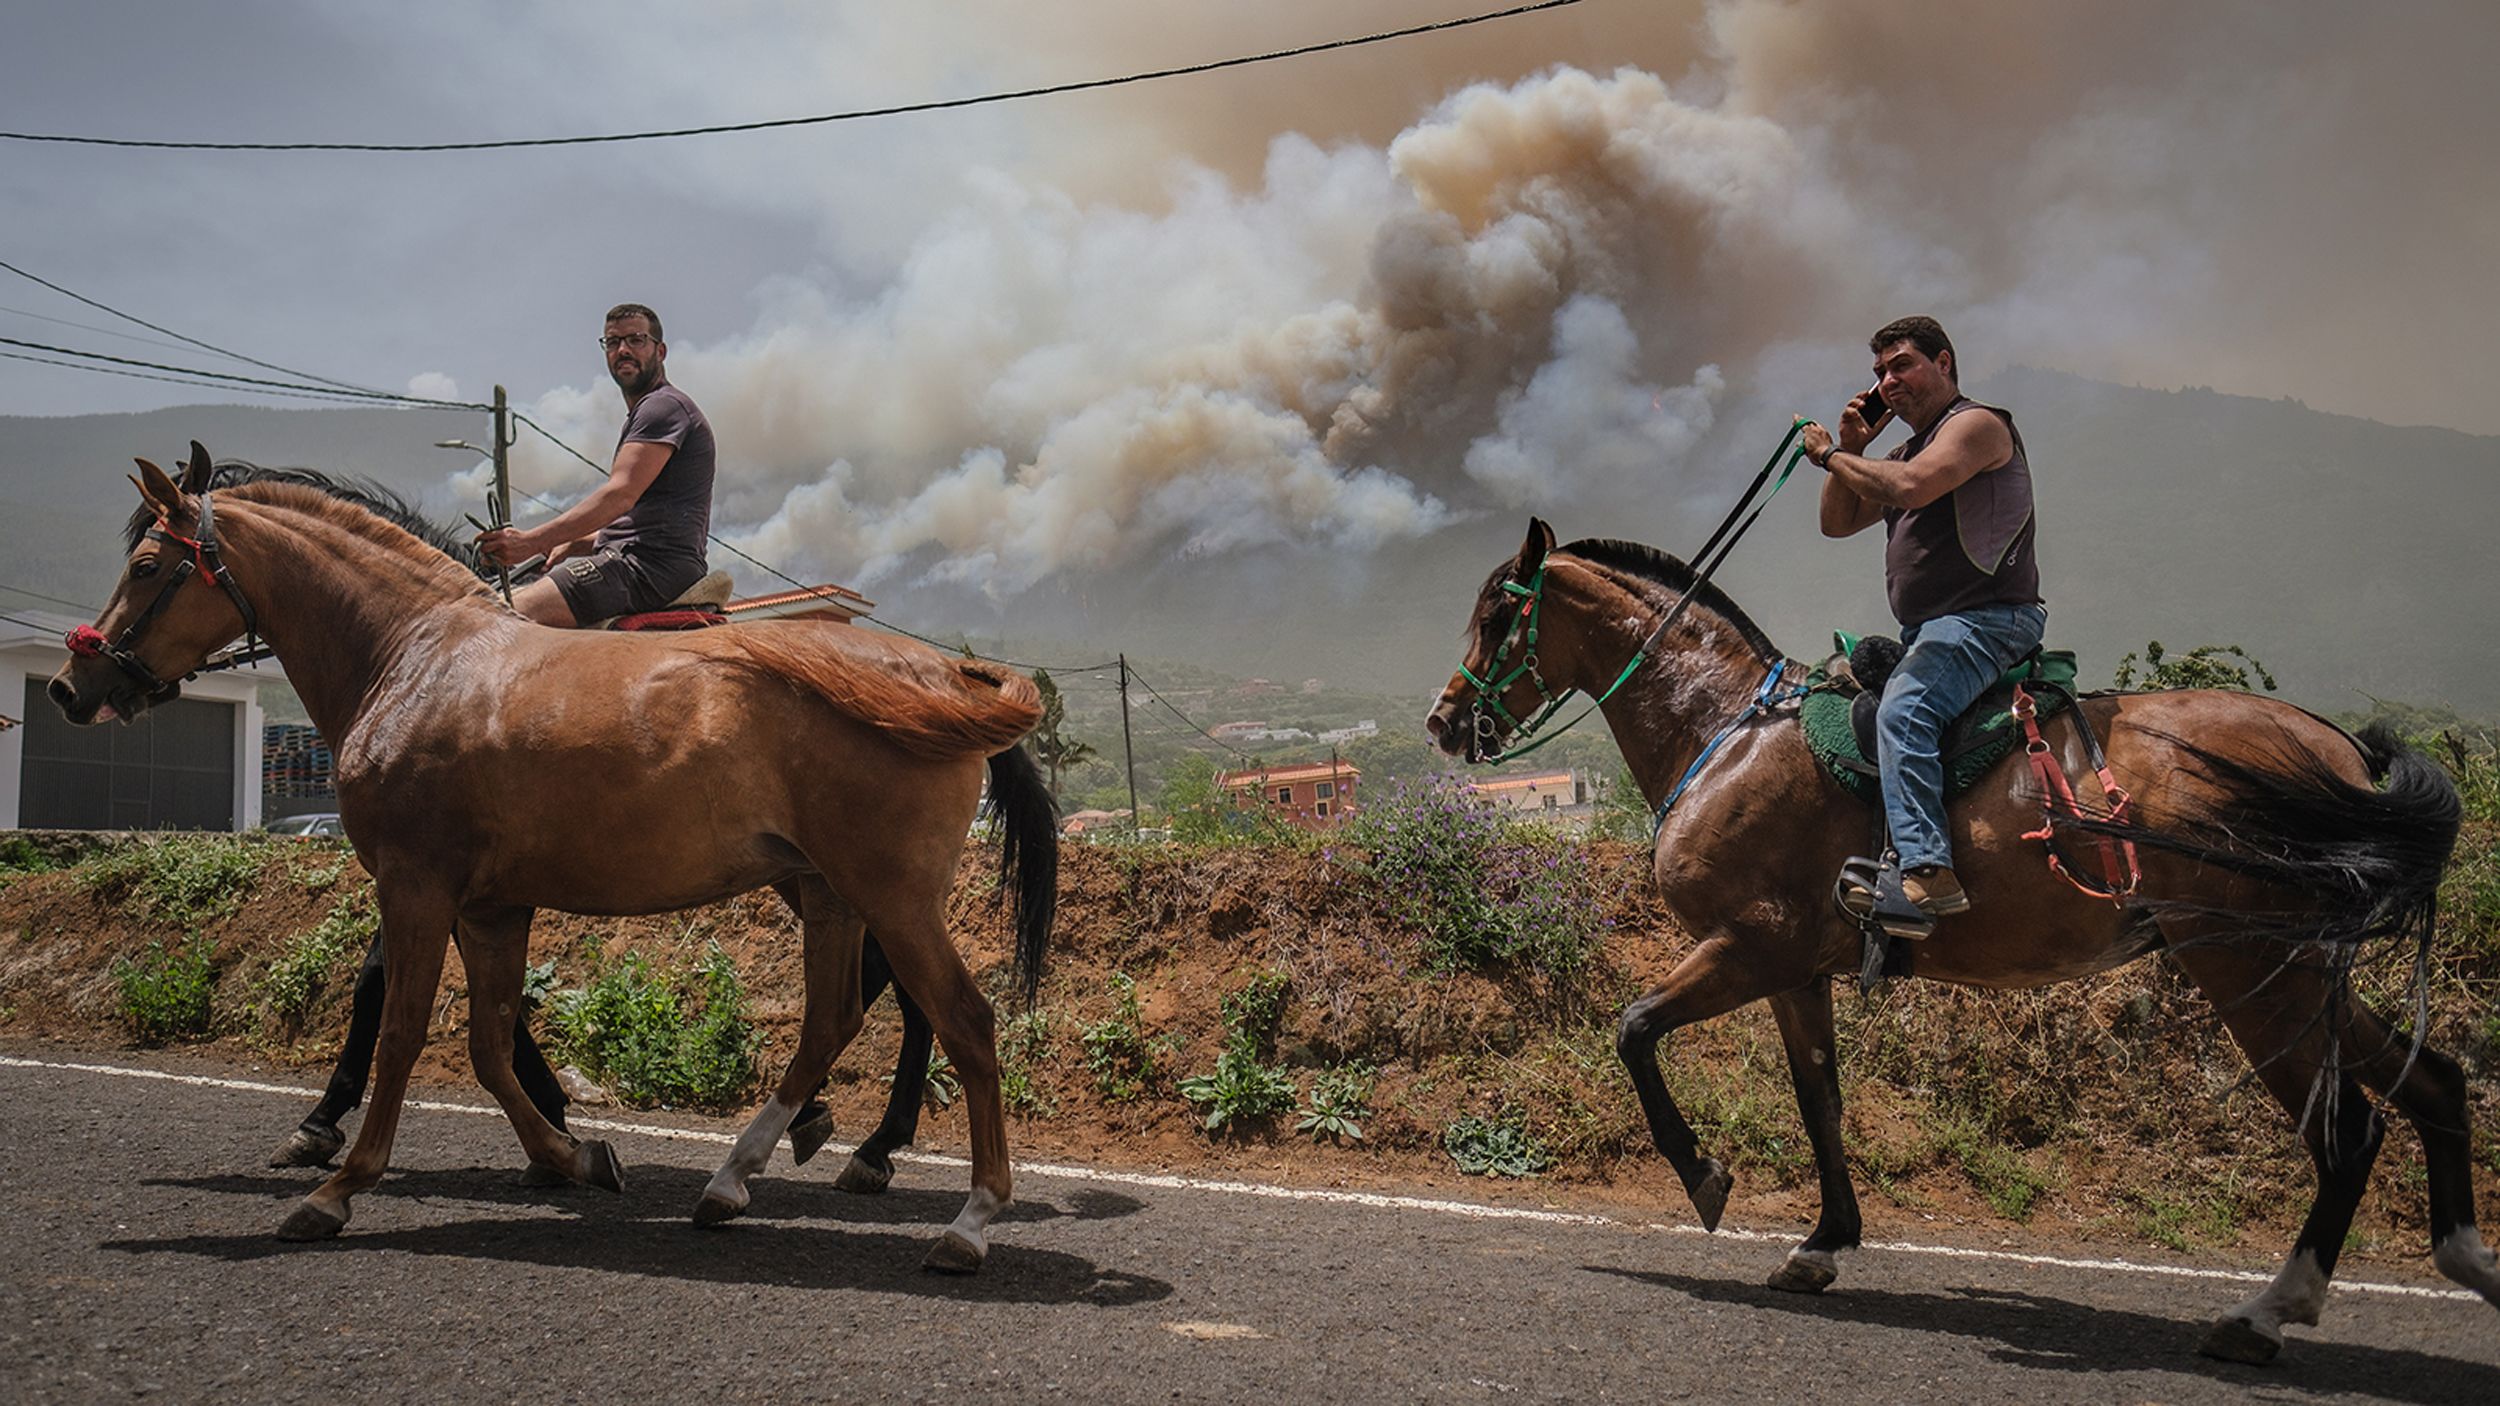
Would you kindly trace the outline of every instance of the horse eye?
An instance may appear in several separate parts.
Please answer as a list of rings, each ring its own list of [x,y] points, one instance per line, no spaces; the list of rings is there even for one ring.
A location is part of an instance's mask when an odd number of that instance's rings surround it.
[[[157,563],[151,558],[134,561],[130,568],[131,579],[145,579],[154,575],[157,570]]]

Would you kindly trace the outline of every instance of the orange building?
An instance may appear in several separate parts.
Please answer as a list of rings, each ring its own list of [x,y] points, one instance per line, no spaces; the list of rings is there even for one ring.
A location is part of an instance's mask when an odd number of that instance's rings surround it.
[[[1218,774],[1218,784],[1237,806],[1262,806],[1297,828],[1317,830],[1332,827],[1354,810],[1359,771],[1352,763],[1341,761],[1274,766]]]

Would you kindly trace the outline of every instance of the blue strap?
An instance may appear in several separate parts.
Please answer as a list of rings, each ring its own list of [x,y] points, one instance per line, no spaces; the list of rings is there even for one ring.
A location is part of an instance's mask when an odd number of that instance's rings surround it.
[[[1771,667],[1753,699],[1739,714],[1717,733],[1694,760],[1658,808],[1653,826],[1653,838],[1661,830],[1668,813],[1702,771],[1713,755],[1728,738],[1760,712],[1803,695],[1808,690],[1800,683],[1782,691],[1778,686],[1790,661],[1783,659]]]

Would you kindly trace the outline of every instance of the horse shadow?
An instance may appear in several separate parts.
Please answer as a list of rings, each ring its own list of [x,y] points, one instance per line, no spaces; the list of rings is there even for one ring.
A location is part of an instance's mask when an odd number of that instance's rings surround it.
[[[2356,1396],[2437,1406],[2468,1400],[2500,1400],[2500,1368],[2407,1350],[2291,1337],[2276,1365],[2259,1368],[2197,1356],[2194,1343],[2204,1327],[2145,1312],[2089,1306],[2022,1292],[1974,1288],[1935,1293],[1856,1288],[1824,1295],[1801,1295],[1737,1281],[1603,1265],[1583,1265],[1585,1270],[1661,1287],[1709,1302],[1783,1312],[1837,1323],[1945,1334],[1997,1344],[1986,1353],[1993,1360],[2020,1368],[2077,1373],[2161,1372],[2197,1376],[2245,1390],[2257,1387],[2327,1397]]]
[[[596,1270],[715,1284],[867,1290],[978,1303],[1053,1303],[1115,1307],[1169,1298],[1173,1285],[1148,1276],[1102,1268],[1077,1255],[994,1240],[984,1269],[972,1276],[941,1276],[921,1271],[920,1260],[961,1205],[963,1192],[897,1187],[877,1197],[843,1193],[824,1182],[757,1178],[748,1214],[722,1227],[698,1230],[689,1219],[708,1173],[653,1164],[629,1169],[622,1195],[583,1187],[529,1188],[506,1166],[401,1171],[358,1198],[362,1226],[390,1218],[376,1203],[396,1197],[505,1207],[537,1214],[495,1215],[405,1229],[350,1229],[338,1239],[309,1245],[280,1242],[268,1231],[116,1239],[99,1248],[136,1254],[183,1254],[240,1264],[288,1254],[396,1251],[421,1255]],[[317,1178],[271,1171],[150,1179],[147,1185],[268,1199],[272,1227],[287,1205],[319,1182]],[[992,1224],[1108,1220],[1137,1213],[1142,1201],[1089,1187],[1057,1201],[1019,1200],[1001,1212]]]

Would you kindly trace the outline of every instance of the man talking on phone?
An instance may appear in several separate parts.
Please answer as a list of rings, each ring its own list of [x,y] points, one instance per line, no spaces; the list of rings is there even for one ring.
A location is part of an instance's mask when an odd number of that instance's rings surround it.
[[[1849,537],[1881,521],[1886,527],[1885,584],[1906,652],[1884,686],[1878,714],[1878,762],[1885,812],[1906,898],[1931,920],[1969,910],[1972,901],[1955,874],[1945,819],[1941,741],[1945,729],[2011,666],[2038,648],[2047,622],[2034,547],[2036,527],[2031,477],[2021,436],[2009,412],[1966,398],[1958,388],[1958,356],[1936,320],[1918,315],[1887,324],[1869,340],[1877,382],[1843,409],[1838,435],[1812,422],[1801,431],[1808,458],[1827,472],[1820,500],[1820,525],[1826,537]],[[1874,435],[1896,415],[1912,429],[1911,437],[1882,460],[1863,456]],[[1871,911],[1876,896],[1852,879],[1842,895],[1853,912]]]

